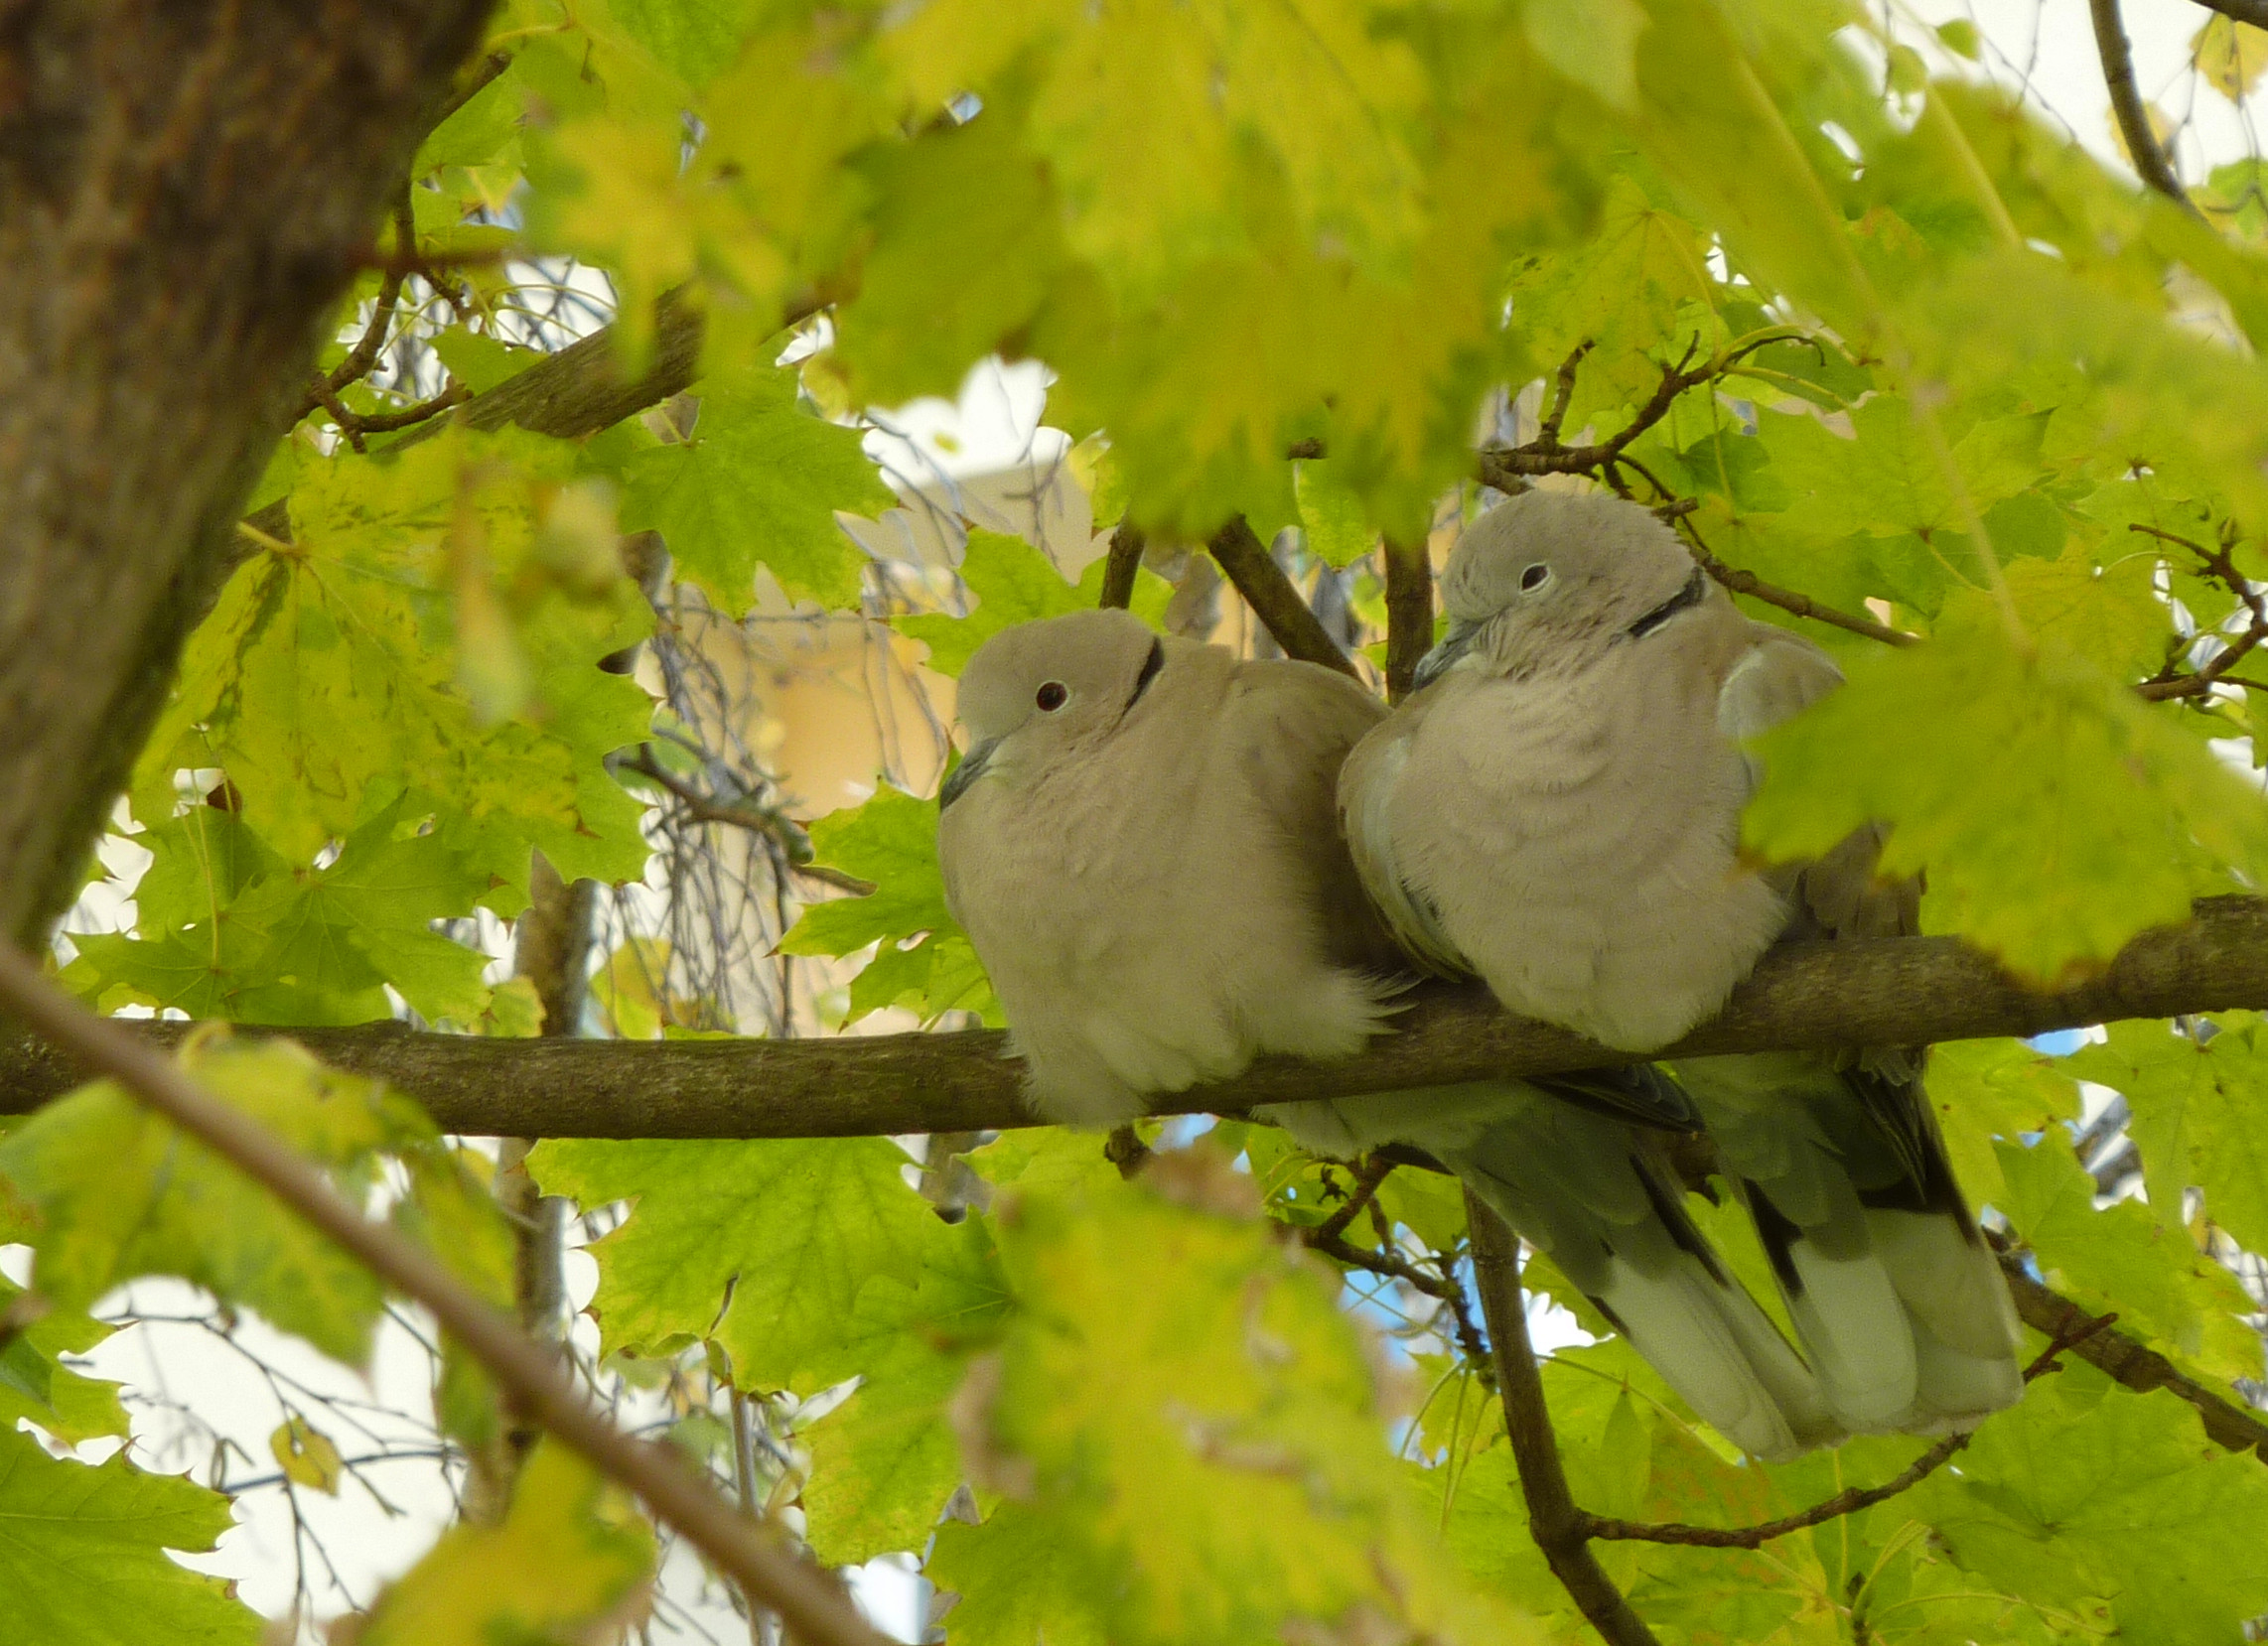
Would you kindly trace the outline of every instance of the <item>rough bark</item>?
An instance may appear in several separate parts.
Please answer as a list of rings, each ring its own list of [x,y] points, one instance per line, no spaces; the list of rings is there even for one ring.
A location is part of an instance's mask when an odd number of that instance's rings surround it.
[[[162,704],[183,642],[222,577],[241,505],[299,400],[333,309],[373,245],[373,224],[457,68],[476,45],[492,0],[36,0],[0,9],[0,930],[34,941],[73,897],[88,847]]]
[[[603,1041],[517,1040],[426,1033],[386,1024],[290,1032],[337,1067],[384,1076],[424,1102],[443,1129],[460,1134],[612,1138],[844,1136],[973,1131],[1031,1124],[1005,1034],[986,1030],[794,1040]],[[2095,978],[2058,992],[2034,992],[2007,977],[1988,959],[1947,938],[1894,938],[1793,946],[1769,958],[1720,1016],[1659,1055],[1902,1044],[2032,1033],[2112,1021],[2268,1005],[2268,900],[2226,896],[2200,902],[2191,923],[2142,934]],[[1157,1113],[1239,1113],[1255,1104],[1422,1087],[1472,1079],[1556,1072],[1638,1060],[1558,1029],[1505,1015],[1482,989],[1435,986],[1415,991],[1398,1029],[1359,1056],[1331,1064],[1267,1058],[1237,1080],[1157,1100]],[[38,1040],[0,1042],[0,1113],[29,1111],[81,1078],[69,1060]],[[134,1031],[161,1044],[177,1042],[188,1024],[134,1024]]]

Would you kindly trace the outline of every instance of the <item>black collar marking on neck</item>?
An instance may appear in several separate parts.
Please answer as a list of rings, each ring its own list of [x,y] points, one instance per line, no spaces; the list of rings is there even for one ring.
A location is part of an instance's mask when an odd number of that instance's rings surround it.
[[[1161,639],[1155,639],[1122,714],[1131,711],[1165,666],[1166,656]]]
[[[1701,604],[1708,587],[1705,574],[1699,567],[1695,567],[1687,581],[1675,595],[1641,617],[1625,631],[1625,637],[1635,640],[1658,628],[1680,613]]]

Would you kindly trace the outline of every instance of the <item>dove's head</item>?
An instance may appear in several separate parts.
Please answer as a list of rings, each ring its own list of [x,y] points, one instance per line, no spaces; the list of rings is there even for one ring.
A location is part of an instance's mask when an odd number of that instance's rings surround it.
[[[978,778],[989,773],[1014,783],[1027,781],[1114,729],[1166,665],[1166,645],[1139,619],[1124,611],[1104,609],[1079,612],[1012,626],[991,636],[971,656],[960,677],[956,714],[969,735],[968,752],[940,788],[940,806],[949,806]]]
[[[1669,527],[1640,505],[1602,494],[1531,491],[1502,502],[1469,526],[1450,557],[1441,586],[1449,632],[1419,665],[1420,685],[1459,667],[1477,667],[1491,675],[1524,675],[1582,667],[1619,642],[1636,638],[1702,603],[1709,591],[1705,578]]]

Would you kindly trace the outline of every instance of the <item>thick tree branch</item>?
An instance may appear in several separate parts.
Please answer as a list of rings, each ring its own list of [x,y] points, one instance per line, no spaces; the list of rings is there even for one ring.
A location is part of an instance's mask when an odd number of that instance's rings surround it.
[[[1496,1213],[1467,1189],[1466,1200],[1476,1279],[1490,1338],[1504,1422],[1528,1512],[1530,1535],[1584,1616],[1611,1646],[1655,1646],[1655,1637],[1600,1566],[1589,1546],[1590,1517],[1574,1503],[1561,1461],[1526,1327],[1525,1301],[1516,1268],[1517,1239]]]
[[[456,1280],[431,1254],[385,1223],[367,1218],[342,1196],[313,1165],[242,1112],[211,1096],[175,1064],[112,1021],[95,1018],[60,992],[15,948],[0,945],[0,1006],[221,1156],[398,1292],[425,1306],[548,1432],[641,1498],[658,1521],[676,1530],[752,1594],[776,1608],[802,1638],[832,1646],[883,1646],[883,1637],[787,1551],[776,1533],[749,1521],[668,1446],[634,1440],[590,1404],[563,1372],[553,1354]]]
[[[319,7],[255,0],[229,6],[149,7],[91,3],[11,9],[0,119],[0,704],[10,734],[0,786],[0,931],[37,938],[77,893],[87,853],[165,699],[183,642],[228,574],[241,506],[307,387],[327,323],[370,243],[371,228],[486,21],[488,0],[404,0],[384,6]]]
[[[1331,667],[1359,680],[1359,673],[1324,627],[1241,515],[1235,517],[1215,532],[1207,546],[1213,558],[1287,656]]]
[[[984,1130],[1036,1124],[1021,1098],[1021,1071],[1000,1031],[683,1041],[545,1041],[418,1032],[393,1023],[288,1031],[336,1067],[386,1078],[421,1100],[444,1130],[467,1135],[644,1138],[862,1136]],[[1789,946],[1768,957],[1717,1018],[1656,1056],[1687,1056],[1779,1049],[1844,1049],[2037,1033],[2106,1022],[2268,1005],[2268,899],[2217,897],[2199,901],[2192,922],[2140,935],[2095,977],[2062,990],[2036,992],[2012,980],[1987,958],[1948,938],[1851,939]],[[1332,1064],[1268,1057],[1234,1080],[1153,1100],[1156,1113],[1241,1113],[1252,1106],[1617,1065],[1641,1060],[1557,1028],[1508,1016],[1478,986],[1431,985],[1411,991],[1409,1010],[1361,1055]],[[41,1042],[19,1038],[0,1045],[0,1113],[28,1111],[76,1083],[74,1068]],[[174,1044],[192,1025],[142,1021],[129,1031],[158,1044]]]
[[[1412,545],[1386,541],[1383,548],[1388,628],[1385,672],[1388,702],[1397,702],[1411,690],[1417,665],[1432,644],[1434,617],[1432,573],[1428,543],[1422,537]]]
[[[2197,0],[2197,4],[2228,17],[2233,21],[2268,30],[2268,0]]]
[[[2147,186],[2195,212],[2195,208],[2152,129],[2144,102],[2137,85],[2130,48],[2124,29],[2118,0],[2089,0],[2090,14],[2104,79],[2116,121],[2137,174]]]

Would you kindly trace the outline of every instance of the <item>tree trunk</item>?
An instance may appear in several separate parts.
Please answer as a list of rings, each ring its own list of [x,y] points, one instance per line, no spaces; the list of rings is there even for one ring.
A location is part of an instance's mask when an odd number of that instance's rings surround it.
[[[457,68],[478,42],[490,0],[0,0],[0,930],[34,942],[73,898],[91,842],[165,699],[184,639],[216,595],[240,509],[303,391],[333,310],[374,242],[373,226]]]

